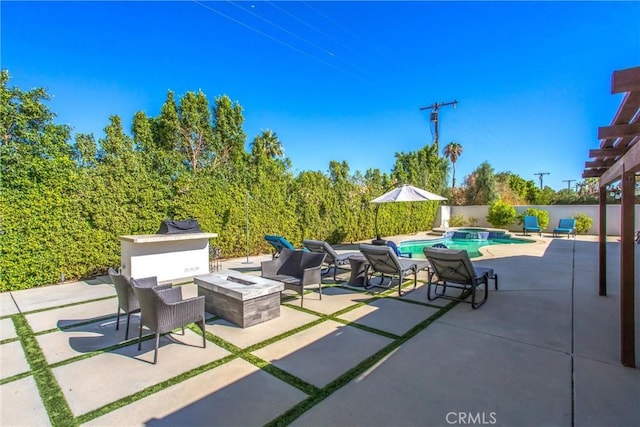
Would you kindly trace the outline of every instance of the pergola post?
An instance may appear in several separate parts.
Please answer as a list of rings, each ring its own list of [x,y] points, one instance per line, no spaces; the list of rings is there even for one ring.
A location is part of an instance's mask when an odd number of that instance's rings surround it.
[[[598,137],[601,141],[600,148],[588,151],[593,160],[585,163],[585,169],[582,174],[583,178],[594,177],[600,178],[599,187],[599,212],[600,216],[599,237],[599,295],[606,295],[606,187],[620,179],[622,189],[621,212],[620,285],[621,364],[628,367],[635,367],[635,264],[635,243],[634,239],[635,219],[635,186],[636,174],[640,172],[640,66],[614,72],[611,83],[611,93],[626,93],[610,125],[598,128]]]
[[[607,274],[606,261],[607,222],[606,213],[606,198],[607,186],[599,186],[599,296],[607,296],[607,291],[606,272]]]
[[[635,266],[634,247],[635,243],[634,234],[634,210],[635,174],[631,172],[624,172],[621,180],[622,192],[621,221],[621,283],[620,296],[621,318],[621,363],[625,366],[635,368],[635,314],[634,310],[635,296]]]

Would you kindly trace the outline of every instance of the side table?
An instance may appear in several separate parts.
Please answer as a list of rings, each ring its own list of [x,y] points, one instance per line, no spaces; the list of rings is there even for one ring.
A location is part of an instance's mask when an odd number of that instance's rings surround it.
[[[366,272],[368,265],[366,258],[362,255],[351,255],[349,258],[351,273],[350,278],[348,282],[349,285],[359,287],[364,287],[366,280]]]

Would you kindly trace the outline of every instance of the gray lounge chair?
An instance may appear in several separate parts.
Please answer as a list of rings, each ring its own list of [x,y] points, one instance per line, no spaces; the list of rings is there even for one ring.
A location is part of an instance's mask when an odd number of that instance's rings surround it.
[[[287,290],[293,290],[299,293],[301,297],[301,307],[303,306],[304,294],[304,287],[308,285],[318,284],[320,299],[322,298],[321,270],[325,255],[306,251],[283,248],[278,258],[261,262],[261,276],[270,279],[282,282]]]
[[[110,267],[108,270],[108,274],[116,290],[118,302],[116,326],[116,330],[119,330],[120,311],[124,311],[127,317],[125,336],[126,341],[128,338],[129,327],[131,314],[140,312],[140,305],[137,297],[128,279],[124,276],[123,276],[114,269]],[[144,287],[150,287],[159,286],[155,278],[147,278],[145,279],[140,279],[139,284]],[[164,285],[160,285],[158,289],[168,289],[172,287],[171,283]]]
[[[160,290],[154,287],[146,287],[142,282],[155,280],[155,278],[148,279],[131,279],[131,284],[140,303],[141,313],[141,320],[139,329],[138,350],[141,350],[142,333],[143,325],[155,332],[155,350],[153,363],[157,363],[157,357],[160,335],[168,333],[177,328],[182,328],[184,334],[184,326],[194,323],[198,325],[202,332],[203,348],[206,348],[205,323],[205,297],[201,296],[182,300],[182,289],[178,287]]]
[[[474,266],[470,260],[466,250],[441,249],[425,247],[423,251],[433,270],[429,277],[427,295],[429,302],[439,298],[444,298],[459,301],[464,301],[470,292],[472,309],[476,309],[485,303],[488,297],[488,279],[494,279],[494,289],[498,290],[498,277],[492,268],[478,267]],[[476,289],[484,284],[484,297],[481,302],[476,303]],[[447,286],[462,290],[459,296],[446,295]],[[438,293],[437,286],[442,286],[442,291]],[[432,298],[432,287],[435,289]],[[437,281],[432,279],[437,276]]]
[[[338,268],[349,264],[349,257],[355,255],[360,255],[360,252],[351,252],[339,254],[325,241],[313,240],[303,240],[303,246],[311,252],[318,253],[322,253],[326,255],[324,263],[328,265],[327,271],[324,274],[328,274],[333,267],[333,277],[334,281],[337,281],[336,276]]]
[[[399,296],[403,296],[402,287],[405,277],[409,274],[413,273],[414,277],[414,290],[417,285],[417,273],[421,270],[428,270],[429,266],[428,262],[398,257],[394,250],[390,246],[385,246],[366,244],[359,244],[360,252],[366,257],[368,264],[365,273],[365,288],[369,289],[373,287],[391,288],[394,276],[398,278],[398,292]],[[371,280],[376,273],[380,275],[381,279],[379,284],[373,284]],[[389,282],[386,286],[384,282],[385,276],[389,276]]]

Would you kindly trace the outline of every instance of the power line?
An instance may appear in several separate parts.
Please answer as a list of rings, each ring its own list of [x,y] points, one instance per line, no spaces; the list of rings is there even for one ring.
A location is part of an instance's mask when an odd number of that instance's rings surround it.
[[[237,24],[284,46],[301,54],[317,61],[329,67],[346,74],[358,80],[365,81],[362,77],[356,75],[346,70],[336,66],[312,54],[294,46],[280,39],[258,29],[224,13],[212,7],[197,0],[191,0],[192,2]]]
[[[287,34],[292,36],[323,52],[329,56],[335,56],[334,53],[299,35],[283,27],[272,21],[267,19],[252,11],[248,10],[232,1],[228,1],[228,3],[243,11],[284,32]]]
[[[540,189],[543,189],[543,177],[544,175],[548,175],[551,173],[545,172],[540,172],[538,173],[534,173],[534,175],[538,175],[539,177],[540,185]]]
[[[432,135],[434,140],[434,144],[436,151],[436,155],[438,155],[439,131],[439,123],[438,116],[439,108],[445,106],[451,105],[455,108],[458,102],[456,100],[444,103],[435,103],[429,106],[421,107],[420,111],[429,109],[433,110],[430,115],[430,121],[434,124],[435,130]]]
[[[568,187],[567,188],[569,191],[570,193],[571,189],[571,182],[575,182],[577,180],[573,180],[569,179],[570,180],[562,180],[562,182],[567,182]]]

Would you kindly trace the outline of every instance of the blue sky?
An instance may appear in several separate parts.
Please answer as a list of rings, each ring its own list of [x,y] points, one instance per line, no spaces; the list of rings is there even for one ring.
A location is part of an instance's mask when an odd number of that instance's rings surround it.
[[[610,124],[623,96],[609,94],[612,71],[640,65],[640,2],[328,2],[324,1],[250,2],[151,1],[129,2],[1,2],[1,66],[12,74],[12,83],[24,90],[43,85],[53,97],[50,107],[58,114],[57,122],[72,125],[74,132],[93,133],[98,139],[112,114],[120,115],[128,129],[136,110],[157,116],[170,88],[179,96],[188,91],[203,90],[211,101],[224,93],[244,107],[247,142],[267,127],[277,133],[295,170],[328,170],[329,160],[347,161],[352,171],[376,168],[389,173],[397,152],[413,151],[433,142],[428,112],[419,108],[438,102],[459,101],[456,109],[445,107],[440,110],[440,147],[453,140],[465,149],[456,166],[457,183],[485,160],[498,172],[511,171],[539,183],[535,172],[549,172],[543,183],[557,190],[568,187],[564,180],[580,180],[589,149],[598,147],[597,128]]]

